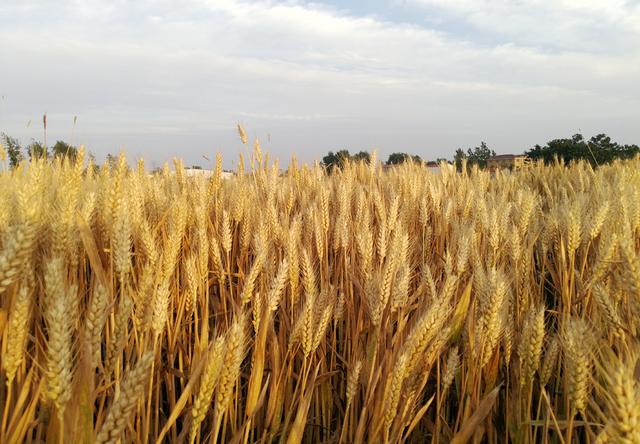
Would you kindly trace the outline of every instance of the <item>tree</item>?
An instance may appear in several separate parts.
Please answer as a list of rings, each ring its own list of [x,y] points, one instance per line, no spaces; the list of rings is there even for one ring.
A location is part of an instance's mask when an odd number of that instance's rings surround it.
[[[473,151],[470,147],[467,151],[467,159],[469,165],[477,165],[481,168],[485,168],[487,164],[487,160],[491,157],[496,155],[495,151],[489,148],[486,143],[482,140],[481,144],[473,149]]]
[[[464,149],[458,148],[455,153],[454,158],[454,163],[457,171],[461,173],[463,166],[463,162],[467,157],[467,156],[463,150]]]
[[[21,147],[19,141],[15,138],[11,137],[4,133],[0,136],[7,151],[9,159],[9,163],[11,168],[15,168],[24,158]]]
[[[569,139],[555,139],[550,141],[544,146],[536,145],[531,149],[525,153],[528,157],[534,160],[542,159],[547,163],[553,162],[556,158],[561,159],[567,164],[572,161],[581,159],[589,162],[594,166],[611,162],[616,159],[628,159],[640,154],[640,147],[637,145],[621,145],[611,141],[611,138],[605,134],[599,134],[586,141],[582,134],[575,134]]]
[[[363,161],[370,162],[371,158],[371,156],[369,152],[365,151],[361,151],[356,154],[352,156],[352,159],[356,161]]]
[[[416,155],[412,155],[405,153],[398,152],[390,154],[386,162],[387,165],[394,165],[403,163],[407,161],[412,161],[418,163],[422,162],[421,156]]]
[[[371,156],[369,152],[365,151],[360,151],[352,156],[348,150],[344,149],[334,153],[330,151],[327,155],[323,157],[321,164],[328,170],[326,171],[332,172],[334,167],[343,168],[345,161],[353,161],[357,162],[361,161],[370,162]]]
[[[322,161],[322,165],[331,173],[335,167],[341,168],[347,160],[351,158],[349,151],[344,149],[334,153],[330,151],[327,155],[323,157]]]
[[[42,143],[38,141],[32,140],[32,142],[26,149],[28,153],[30,160],[38,159],[44,159],[48,158],[48,150],[46,146]]]
[[[105,164],[112,170],[116,168],[118,163],[118,156],[116,156],[110,153],[106,154]]]
[[[53,157],[55,158],[59,157],[63,159],[67,158],[71,160],[75,160],[77,156],[77,152],[78,152],[77,148],[63,141],[58,140],[55,144],[51,149]]]

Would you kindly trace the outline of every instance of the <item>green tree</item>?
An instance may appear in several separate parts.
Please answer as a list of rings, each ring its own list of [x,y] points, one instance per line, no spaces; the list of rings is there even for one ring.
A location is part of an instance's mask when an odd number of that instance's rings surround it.
[[[389,155],[389,156],[386,162],[387,165],[394,165],[403,163],[407,161],[413,161],[417,163],[423,162],[422,161],[421,157],[417,155],[411,155],[407,153],[400,152],[396,152]]]
[[[77,148],[63,141],[58,140],[52,148],[51,151],[54,158],[60,157],[61,158],[67,158],[71,160],[75,160],[77,156],[77,152],[78,152]]]
[[[2,133],[0,137],[2,140],[8,155],[10,167],[14,168],[25,158],[22,152],[22,148],[19,142],[16,138],[11,137],[4,133]]]
[[[464,149],[458,148],[455,153],[454,158],[454,163],[457,171],[461,173],[463,166],[463,160],[467,158],[467,156],[463,150]]]
[[[534,160],[543,160],[547,163],[553,162],[556,158],[561,159],[567,164],[572,161],[581,159],[589,162],[594,166],[608,163],[616,159],[628,159],[640,154],[640,147],[637,145],[621,145],[615,142],[612,142],[610,137],[605,134],[599,134],[586,141],[582,134],[576,134],[568,139],[555,139],[550,141],[544,146],[536,145],[531,149],[525,153],[528,157]]]
[[[487,160],[491,157],[496,155],[495,151],[489,148],[486,143],[482,140],[481,144],[473,149],[473,151],[470,147],[467,151],[467,159],[469,165],[477,165],[481,168],[485,168],[487,164]]]
[[[361,151],[352,156],[352,159],[356,161],[363,161],[370,162],[371,156],[369,152],[365,151]]]
[[[351,158],[349,151],[344,149],[334,153],[330,151],[328,155],[324,156],[322,160],[322,165],[328,170],[326,171],[332,172],[334,168],[341,168],[347,160]]]
[[[48,158],[48,148],[42,143],[33,139],[32,142],[26,149],[28,153],[30,160],[38,158],[44,158],[44,159]]]

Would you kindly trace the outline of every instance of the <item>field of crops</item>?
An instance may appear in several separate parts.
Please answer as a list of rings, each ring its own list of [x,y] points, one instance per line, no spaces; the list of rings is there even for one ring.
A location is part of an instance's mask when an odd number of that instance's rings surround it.
[[[432,173],[410,162],[384,171],[376,162],[349,164],[329,175],[321,167],[298,166],[294,160],[284,175],[255,149],[245,170],[230,179],[221,179],[221,158],[212,178],[186,177],[180,163],[150,176],[141,163],[130,169],[124,157],[97,170],[87,168],[81,154],[75,162],[42,160],[0,172],[0,328],[1,338],[0,405],[2,443],[162,442],[311,443],[456,442],[587,442],[640,443],[640,158],[593,169],[587,164],[545,166],[537,163],[518,173],[477,171]]]

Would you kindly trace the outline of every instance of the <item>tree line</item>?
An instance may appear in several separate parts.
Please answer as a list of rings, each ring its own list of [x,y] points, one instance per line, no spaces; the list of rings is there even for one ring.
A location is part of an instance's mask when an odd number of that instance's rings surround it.
[[[545,146],[536,145],[525,153],[530,158],[534,160],[542,159],[547,163],[554,162],[558,159],[562,159],[566,165],[575,160],[585,160],[596,166],[612,162],[617,159],[630,159],[640,154],[640,147],[635,144],[621,144],[612,141],[610,137],[605,134],[599,134],[586,141],[583,135],[578,133],[567,139],[555,139],[548,142]]]
[[[488,158],[495,155],[495,151],[488,148],[485,142],[481,142],[480,146],[473,148],[468,148],[466,154],[460,147],[456,152],[453,163],[461,167],[462,163],[462,159],[467,159],[467,165],[471,165],[478,164],[481,168],[485,167]],[[322,165],[330,171],[337,167],[341,167],[346,161],[358,161],[363,160],[368,162],[371,157],[370,153],[366,151],[360,151],[352,156],[347,148],[334,153],[331,150],[322,160]],[[423,159],[419,155],[415,155],[404,152],[396,152],[389,155],[387,159],[384,163],[386,165],[395,165],[407,162],[424,163]],[[436,158],[435,163],[445,162],[450,163],[449,159],[443,158]]]
[[[585,160],[595,167],[612,162],[617,159],[630,159],[640,154],[640,147],[636,144],[622,144],[612,141],[610,137],[605,134],[599,134],[586,140],[583,135],[578,133],[569,138],[551,140],[542,146],[538,144],[522,153],[531,160],[542,160],[546,163],[560,161],[566,164],[579,160]],[[452,161],[442,158],[435,159],[437,163],[444,161],[455,165],[458,171],[461,171],[466,160],[467,169],[476,165],[480,168],[486,168],[489,159],[497,154],[483,140],[478,146],[464,150],[460,147],[456,150]],[[335,153],[331,152],[323,158],[322,164],[330,171],[335,167],[339,167],[346,161],[370,160],[370,154],[365,151],[361,151],[351,156],[348,150],[344,149]],[[419,156],[400,152],[390,154],[385,164],[390,165],[399,164],[407,161],[424,162]]]
[[[341,167],[347,161],[360,161],[362,160],[368,162],[371,160],[371,154],[366,151],[360,151],[352,156],[347,148],[336,152],[335,153],[331,151],[322,159],[322,165],[330,171],[337,167]],[[397,152],[390,154],[385,164],[388,165],[394,165],[409,161],[420,163],[424,162],[419,155],[412,155],[402,152]]]
[[[3,133],[0,136],[0,142],[6,151],[9,163],[12,168],[18,165],[21,161],[25,159],[25,154],[29,159],[40,158],[68,158],[74,161],[78,152],[78,148],[63,141],[59,140],[50,148],[45,145],[41,142],[34,140],[28,145],[23,148],[18,139]]]
[[[617,159],[627,159],[632,158],[640,154],[640,147],[635,144],[621,144],[612,141],[610,137],[605,134],[599,134],[586,140],[583,135],[578,133],[569,138],[559,139],[554,139],[541,146],[537,144],[532,148],[523,153],[532,160],[542,160],[546,163],[561,161],[566,164],[578,160],[585,160],[596,166],[612,162]],[[15,168],[26,156],[30,159],[37,158],[63,158],[76,159],[78,148],[59,139],[51,148],[46,146],[41,142],[34,140],[24,148],[17,139],[3,133],[0,136],[0,142],[6,151],[10,166]],[[460,172],[465,161],[468,168],[476,165],[480,168],[485,168],[489,158],[497,154],[483,140],[478,146],[464,150],[460,148],[456,149],[452,162],[444,158],[435,159],[437,163],[444,162],[453,163]],[[322,164],[330,173],[335,168],[341,168],[346,161],[370,161],[372,155],[366,151],[362,151],[352,154],[346,148],[335,152],[331,151],[322,158]],[[389,155],[384,164],[389,165],[395,165],[407,162],[424,163],[423,159],[418,155],[401,152],[396,152]],[[115,160],[112,155],[106,156],[110,163]]]

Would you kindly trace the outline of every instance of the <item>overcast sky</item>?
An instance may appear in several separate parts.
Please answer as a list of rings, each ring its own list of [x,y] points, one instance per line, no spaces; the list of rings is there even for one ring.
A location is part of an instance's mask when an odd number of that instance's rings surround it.
[[[202,155],[212,158],[221,150],[229,167],[241,147],[234,126],[241,121],[251,138],[259,137],[264,148],[286,163],[292,153],[307,162],[323,156],[327,151],[347,148],[353,151],[378,149],[382,158],[395,151],[406,151],[430,159],[452,156],[456,148],[474,146],[484,140],[499,153],[521,152],[537,143],[582,132],[586,137],[604,131],[621,143],[640,143],[640,0],[357,0],[347,1],[133,0],[56,0],[0,0],[0,130],[27,142],[42,138],[42,113],[48,113],[48,142],[61,139],[86,146],[99,160],[124,148],[130,157],[144,156],[153,165],[179,155],[188,164],[208,165]]]

